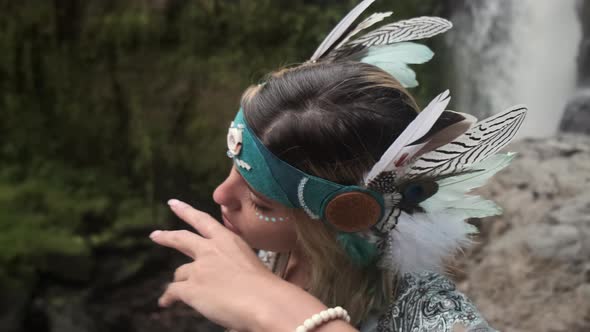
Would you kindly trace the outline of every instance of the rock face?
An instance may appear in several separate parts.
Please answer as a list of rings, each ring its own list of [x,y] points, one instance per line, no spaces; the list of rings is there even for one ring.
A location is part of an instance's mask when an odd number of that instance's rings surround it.
[[[559,130],[563,132],[580,133],[590,135],[590,87],[579,90],[572,98],[571,98],[567,105],[561,120]]]
[[[562,135],[555,138],[528,140],[515,143],[507,150],[519,152],[514,162],[483,189],[480,193],[493,199],[505,209],[502,216],[479,221],[481,232],[478,245],[468,252],[468,259],[458,267],[466,273],[458,277],[459,287],[471,297],[493,326],[502,331],[548,331],[590,331],[590,191],[590,137],[583,135]]]

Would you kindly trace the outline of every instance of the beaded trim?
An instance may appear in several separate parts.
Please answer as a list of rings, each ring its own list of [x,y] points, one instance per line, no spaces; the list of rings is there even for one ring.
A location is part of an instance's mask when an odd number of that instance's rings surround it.
[[[305,320],[303,324],[296,328],[295,332],[309,332],[314,330],[320,326],[330,321],[338,319],[344,320],[345,322],[349,323],[351,319],[346,310],[339,306],[335,307],[324,310],[317,314],[315,314],[311,317]]]
[[[298,197],[299,203],[302,207],[308,216],[313,219],[320,219],[320,217],[312,212],[309,208],[305,202],[304,197],[304,188],[309,179],[310,178],[304,177],[300,182],[298,186]]]
[[[247,170],[250,171],[252,168],[249,164],[242,160],[235,157],[234,159],[236,163],[238,166]]]

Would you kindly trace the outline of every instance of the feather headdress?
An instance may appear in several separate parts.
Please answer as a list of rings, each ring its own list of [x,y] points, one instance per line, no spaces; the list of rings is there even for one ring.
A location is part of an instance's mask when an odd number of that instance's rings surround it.
[[[361,32],[392,15],[392,12],[374,13],[353,28],[352,23],[376,0],[364,0],[346,15],[340,22],[328,35],[316,50],[309,61],[314,62],[321,60],[326,61],[349,60],[365,62],[379,67],[398,79],[405,88],[418,86],[415,73],[407,64],[421,64],[430,60],[434,54],[428,47],[411,41],[433,37],[450,29],[452,25],[450,21],[437,17],[421,17],[404,20],[384,25],[357,38],[352,39]]]
[[[444,259],[469,243],[469,235],[477,232],[465,219],[478,218],[500,214],[502,210],[492,202],[468,193],[473,189],[483,185],[489,178],[509,164],[515,154],[496,154],[497,151],[509,143],[524,120],[526,113],[525,106],[515,106],[477,123],[451,141],[425,153],[425,148],[441,131],[426,137],[421,134],[428,130],[433,117],[437,117],[442,102],[438,101],[435,106],[431,105],[419,114],[425,118],[417,117],[390,147],[365,178],[366,185],[383,193],[388,211],[385,216],[375,227],[377,232],[384,234],[380,246],[383,254],[380,261],[381,267],[405,273],[429,270],[434,271],[440,270]],[[417,140],[405,140],[410,135]],[[442,129],[443,136],[450,137]]]
[[[379,266],[401,273],[408,273],[440,270],[443,260],[469,242],[469,235],[477,231],[465,221],[469,218],[491,216],[501,213],[501,209],[492,202],[467,193],[474,188],[481,186],[493,175],[508,165],[514,154],[495,154],[511,141],[524,120],[527,110],[525,106],[515,106],[479,122],[472,115],[445,110],[451,98],[448,90],[439,95],[420,113],[391,145],[364,178],[364,186],[383,195],[386,210],[380,221],[367,232],[357,234],[356,239],[361,238],[376,245],[380,252]],[[391,15],[391,12],[373,14],[353,27],[354,22],[375,0],[364,0],[351,11],[330,33],[317,49],[309,61],[326,61],[353,60],[373,64],[390,73],[406,87],[418,86],[414,72],[407,64],[419,64],[429,61],[434,53],[427,47],[412,41],[435,36],[450,29],[452,25],[449,21],[436,17],[420,17],[387,24],[357,37],[362,32]],[[444,115],[452,115],[455,120],[443,127],[437,125],[437,121]],[[362,246],[355,245],[353,249],[356,257],[363,257]],[[351,243],[343,235],[340,243]]]

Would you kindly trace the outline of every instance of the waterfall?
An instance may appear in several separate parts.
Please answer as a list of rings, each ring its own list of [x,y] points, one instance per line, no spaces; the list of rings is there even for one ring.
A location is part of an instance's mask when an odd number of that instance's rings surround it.
[[[496,113],[514,104],[526,104],[530,109],[519,137],[550,136],[556,133],[563,111],[568,100],[574,93],[576,85],[577,61],[578,49],[582,37],[580,20],[577,11],[577,0],[464,0],[464,6],[451,17],[455,27],[448,35],[447,40],[452,50],[453,58],[455,94],[457,110],[473,114],[479,118]]]

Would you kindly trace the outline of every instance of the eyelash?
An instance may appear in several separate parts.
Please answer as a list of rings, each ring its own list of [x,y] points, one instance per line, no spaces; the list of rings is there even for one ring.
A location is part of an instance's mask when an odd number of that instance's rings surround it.
[[[250,201],[250,203],[256,211],[263,212],[267,212],[271,210],[272,209],[266,208],[268,207],[261,206],[255,203],[255,202],[250,195],[249,203]]]

